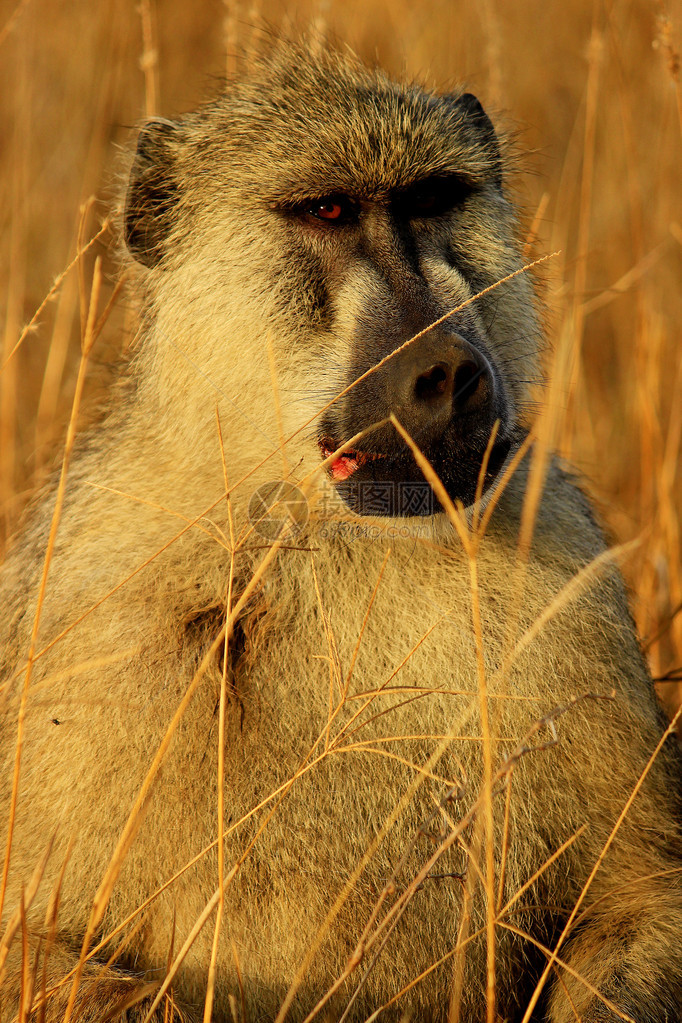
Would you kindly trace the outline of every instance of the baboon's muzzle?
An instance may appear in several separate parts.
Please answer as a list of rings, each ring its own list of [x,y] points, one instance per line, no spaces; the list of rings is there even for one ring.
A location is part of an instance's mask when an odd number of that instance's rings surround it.
[[[511,449],[508,405],[501,380],[480,344],[452,331],[434,330],[402,348],[364,376],[354,368],[356,384],[329,411],[322,423],[319,445],[325,457],[361,430],[367,430],[366,439],[331,463],[329,474],[348,506],[358,514],[388,516],[429,515],[441,508],[408,447],[391,423],[375,427],[393,414],[427,457],[453,500],[460,500],[466,506],[474,502],[480,470],[493,428],[498,425],[484,481],[484,490],[492,483]]]

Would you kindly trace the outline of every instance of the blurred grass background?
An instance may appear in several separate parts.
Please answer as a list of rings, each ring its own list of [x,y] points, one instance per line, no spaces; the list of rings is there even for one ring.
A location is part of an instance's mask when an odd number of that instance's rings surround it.
[[[23,330],[76,252],[81,205],[94,195],[83,234],[85,241],[97,231],[119,190],[120,148],[130,146],[131,129],[150,112],[172,117],[211,96],[255,41],[252,26],[263,20],[273,28],[316,23],[394,74],[412,76],[442,90],[465,83],[512,136],[520,167],[508,184],[519,206],[528,259],[559,249],[537,279],[551,346],[564,344],[573,354],[564,395],[560,451],[582,471],[615,540],[643,539],[624,567],[632,592],[633,608],[662,700],[671,708],[682,699],[682,596],[680,447],[682,431],[680,328],[682,321],[682,94],[679,51],[682,31],[682,4],[655,0],[570,0],[559,6],[542,0],[457,2],[441,0],[319,0],[295,4],[165,0],[68,0],[11,0],[0,7],[0,548],[53,460],[70,408],[79,354],[80,306],[77,270],[72,269],[16,349]],[[120,299],[97,345],[89,387],[91,415],[96,415],[134,332],[134,311]],[[117,269],[106,255],[113,236],[107,230],[87,256],[103,255],[111,289]]]

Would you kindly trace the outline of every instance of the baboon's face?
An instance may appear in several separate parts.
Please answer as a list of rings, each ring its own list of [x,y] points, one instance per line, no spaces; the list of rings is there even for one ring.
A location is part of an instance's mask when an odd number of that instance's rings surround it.
[[[383,489],[386,515],[429,514],[435,503],[416,497],[425,479],[390,417],[397,419],[433,465],[451,498],[471,505],[487,450],[487,489],[522,433],[518,420],[534,370],[536,330],[528,284],[521,276],[498,287],[496,283],[519,268],[512,215],[502,190],[502,165],[495,131],[477,100],[469,94],[439,98],[415,88],[399,86],[343,57],[288,51],[281,59],[275,55],[212,107],[179,123],[151,122],[141,134],[126,210],[127,245],[138,259],[167,277],[191,262],[207,278],[227,250],[223,285],[234,303],[251,301],[261,348],[263,393],[253,400],[272,400],[263,338],[269,334],[286,381],[283,405],[288,426],[303,426],[305,463],[328,458],[353,437],[353,444],[329,463],[325,479],[359,514],[377,514],[376,487]],[[260,358],[244,332],[241,359]],[[316,402],[321,414],[308,426]]]
[[[316,441],[325,460],[352,437],[361,436],[329,465],[328,476],[348,505],[360,514],[382,509],[388,515],[432,514],[435,503],[411,452],[390,418],[397,419],[429,460],[452,498],[469,505],[474,499],[480,467],[493,430],[497,432],[489,456],[486,484],[492,482],[510,450],[513,433],[511,396],[490,349],[483,325],[467,306],[453,313],[468,298],[450,246],[465,204],[472,200],[477,186],[463,174],[421,175],[409,186],[392,188],[379,198],[369,198],[356,191],[329,194],[295,211],[296,227],[324,255],[328,278],[341,268],[355,293],[346,300],[354,313],[345,339],[348,355],[339,359],[346,371],[333,382],[342,395],[320,416]]]

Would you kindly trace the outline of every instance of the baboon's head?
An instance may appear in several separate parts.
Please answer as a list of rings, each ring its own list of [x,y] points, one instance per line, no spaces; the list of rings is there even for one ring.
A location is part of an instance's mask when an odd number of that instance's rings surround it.
[[[494,128],[477,99],[468,93],[438,96],[413,85],[397,84],[346,54],[315,51],[304,44],[280,44],[211,105],[174,123],[153,119],[140,133],[125,209],[125,234],[130,253],[146,267],[156,310],[155,377],[167,382],[167,397],[182,430],[181,403],[204,404],[210,421],[218,393],[226,397],[225,413],[256,461],[264,455],[258,428],[278,447],[271,368],[276,365],[281,413],[291,467],[299,479],[351,438],[363,434],[321,474],[322,487],[332,487],[357,513],[397,516],[430,513],[434,504],[417,496],[425,481],[408,447],[388,418],[394,415],[432,463],[451,497],[470,505],[491,433],[496,428],[485,484],[490,485],[521,434],[519,418],[536,372],[537,332],[530,285],[524,274],[497,285],[520,267],[512,210],[504,194],[503,159]],[[197,369],[194,387],[204,398],[190,400],[187,364]]]

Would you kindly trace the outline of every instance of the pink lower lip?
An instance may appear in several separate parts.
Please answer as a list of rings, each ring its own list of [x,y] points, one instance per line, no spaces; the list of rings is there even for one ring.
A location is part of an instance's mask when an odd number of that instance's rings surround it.
[[[350,451],[343,453],[332,462],[328,468],[329,473],[334,481],[342,481],[346,480],[356,472],[364,460],[363,454],[351,449]],[[338,445],[332,440],[320,440],[319,444],[323,458],[327,459],[332,455]]]
[[[356,449],[351,449],[334,459],[328,469],[330,475],[334,481],[345,481],[368,462],[387,457],[383,453],[360,451]],[[318,444],[324,460],[333,455],[338,445],[333,438],[326,438],[319,439]]]
[[[359,467],[357,459],[344,454],[332,463],[330,469],[333,479],[340,481],[348,479]]]

